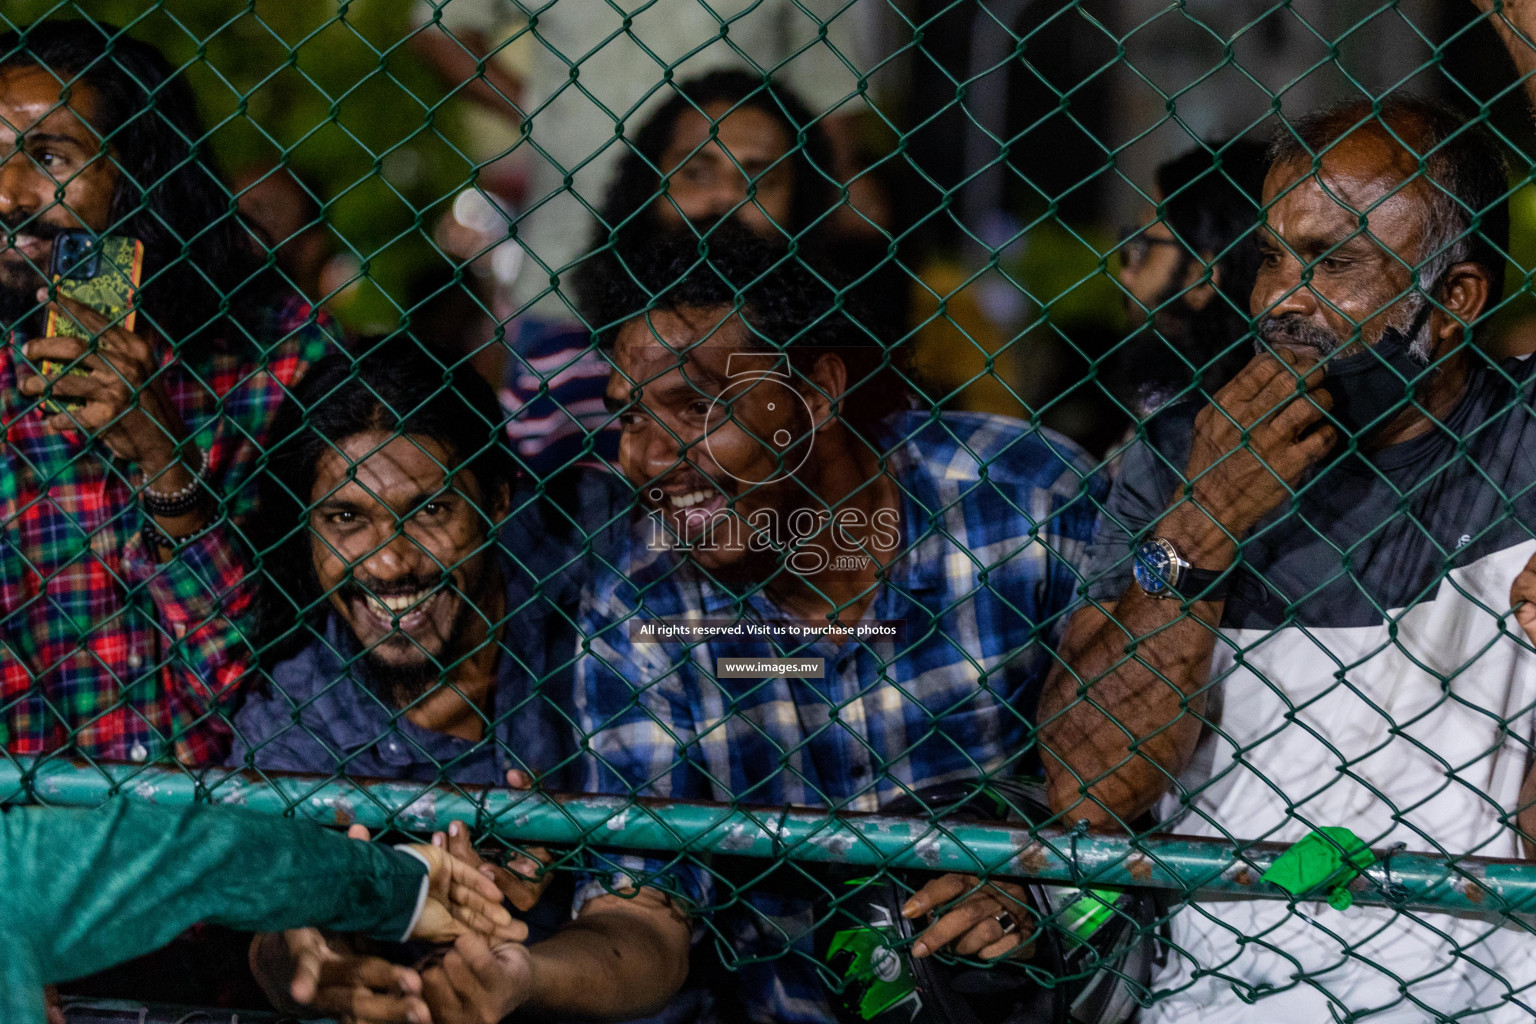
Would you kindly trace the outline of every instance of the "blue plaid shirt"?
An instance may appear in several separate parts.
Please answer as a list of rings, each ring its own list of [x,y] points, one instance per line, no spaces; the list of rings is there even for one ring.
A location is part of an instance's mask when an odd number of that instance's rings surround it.
[[[1045,429],[996,415],[907,413],[886,420],[882,441],[889,471],[902,489],[900,551],[864,619],[906,622],[903,640],[815,641],[796,648],[762,641],[635,643],[628,634],[629,619],[785,618],[761,592],[741,598],[711,582],[670,551],[646,550],[642,522],[612,574],[588,584],[579,624],[590,653],[578,662],[575,698],[581,729],[588,735],[588,791],[682,799],[871,811],[922,787],[991,772],[1029,770],[1034,763],[1030,722],[1056,638],[1074,598],[1081,563],[1108,485],[1074,443]],[[730,988],[754,1021],[833,1021],[811,962],[812,900],[760,884],[741,893],[698,862],[609,855],[581,892],[586,899],[630,878],[676,892],[710,917],[738,961]],[[825,657],[825,679],[716,679],[717,657]]]

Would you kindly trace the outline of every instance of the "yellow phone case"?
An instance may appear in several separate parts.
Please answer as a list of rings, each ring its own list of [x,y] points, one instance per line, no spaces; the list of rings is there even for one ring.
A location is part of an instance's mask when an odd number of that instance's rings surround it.
[[[144,249],[141,241],[132,238],[109,236],[99,240],[99,259],[94,276],[86,278],[55,277],[56,292],[97,310],[116,323],[121,316],[122,327],[132,331],[136,317],[132,302],[141,278]],[[45,329],[46,336],[69,336],[91,341],[94,337],[71,317],[50,310]],[[43,403],[45,408],[55,413],[82,408],[83,403],[60,400],[49,397]],[[44,359],[38,367],[43,374],[59,373],[62,365]],[[90,371],[78,366],[66,372],[87,376]]]

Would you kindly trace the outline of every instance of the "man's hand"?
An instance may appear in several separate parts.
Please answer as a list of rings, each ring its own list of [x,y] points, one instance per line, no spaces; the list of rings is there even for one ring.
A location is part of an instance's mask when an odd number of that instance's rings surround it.
[[[432,1024],[496,1024],[526,1002],[532,993],[532,960],[526,945],[514,942],[490,946],[476,934],[465,934],[436,964],[423,968],[421,975],[424,997],[432,1015]]]
[[[989,960],[1012,954],[1021,957],[1033,956],[1034,919],[1027,893],[1021,886],[1005,882],[983,883],[974,875],[948,874],[929,882],[902,906],[904,918],[916,919],[959,900],[922,933],[912,947],[912,957],[923,958],[951,944],[955,954]],[[1011,919],[1014,928],[1006,930],[1004,922]]]
[[[146,336],[123,329],[120,323],[111,325],[103,314],[77,301],[59,295],[49,309],[75,321],[96,337],[95,344],[70,336],[51,336],[32,340],[23,347],[26,358],[36,367],[44,360],[62,364],[75,364],[90,372],[86,375],[64,372],[26,377],[18,384],[23,395],[42,396],[50,386],[55,398],[83,403],[83,408],[52,414],[47,423],[53,430],[78,430],[98,437],[114,455],[138,465],[151,480],[175,460],[177,443],[185,436],[185,427],[168,394],[153,345]],[[177,480],[155,484],[162,491],[182,485]]]
[[[1338,433],[1330,424],[1320,422],[1333,403],[1330,394],[1320,389],[1324,370],[1284,348],[1277,355],[1259,354],[1214,396],[1213,403],[1197,414],[1186,478],[1196,504],[1236,539],[1243,535],[1291,495],[1291,486],[1336,443]]]
[[[503,867],[482,859],[471,843],[467,827],[461,822],[451,822],[447,836],[437,832],[433,837],[433,845],[444,846],[456,857],[473,866],[497,885],[502,894],[519,911],[526,912],[534,907],[554,877],[545,869],[554,861],[548,851],[540,847],[529,848],[528,855],[513,858]],[[530,790],[533,782],[526,772],[513,768],[507,772],[507,783],[513,789]]]
[[[1507,36],[1512,29],[1534,39],[1532,32],[1536,27],[1536,0],[1471,0],[1472,6],[1480,13],[1489,16],[1488,20],[1502,36]]]
[[[1096,828],[1119,829],[1154,805],[1190,762],[1205,724],[1210,672],[1226,598],[1214,594],[1190,603],[1156,599],[1131,582],[1114,604],[1113,615],[1099,608],[1080,608],[1071,618],[1058,663],[1046,681],[1040,700],[1041,746],[1052,808]],[[1323,419],[1332,397],[1320,389],[1324,374],[1313,361],[1285,348],[1256,356],[1196,416],[1183,492],[1175,495],[1155,531],[1197,569],[1216,573],[1232,567],[1243,536],[1291,496],[1297,480],[1335,445],[1338,431]]]
[[[388,1024],[432,1024],[427,1005],[421,998],[422,980],[416,971],[374,957],[357,954],[341,937],[323,935],[318,929],[308,928],[256,935],[249,950],[251,972],[273,1006],[283,1013],[299,1016],[328,1016]]]
[[[585,902],[578,916],[552,937],[529,948],[520,943],[486,942],[480,935],[466,934],[438,961],[420,966],[424,995],[436,1024],[465,1021],[477,1024],[493,1024],[514,1010],[562,1018],[621,1020],[657,1014],[675,994],[688,974],[690,921],[666,894],[647,888],[628,895],[600,895]]]
[[[57,986],[49,985],[45,987],[46,1024],[65,1024],[66,1019],[61,1006]]]
[[[522,941],[527,935],[526,924],[512,919],[501,905],[501,893],[494,880],[478,871],[479,861],[470,862],[452,856],[438,833],[433,836],[433,845],[414,844],[413,848],[429,861],[429,895],[411,938],[423,941],[444,943],[451,942],[468,927],[496,941]],[[355,824],[347,829],[347,837],[367,843],[372,838],[366,826]]]
[[[495,941],[522,941],[527,935],[526,925],[513,919],[501,903],[502,895],[495,882],[480,873],[477,864],[464,861],[438,846],[419,844],[410,847],[429,862],[428,897],[410,939],[437,943],[451,942],[468,931],[477,931]]]
[[[534,907],[554,877],[548,870],[540,874],[541,869],[548,866],[554,858],[541,847],[529,848],[528,855],[511,858],[504,867],[482,858],[469,839],[469,830],[463,822],[451,822],[446,838],[442,833],[433,834],[434,845],[444,845],[451,855],[473,868],[496,885],[501,894],[519,911],[526,912]]]

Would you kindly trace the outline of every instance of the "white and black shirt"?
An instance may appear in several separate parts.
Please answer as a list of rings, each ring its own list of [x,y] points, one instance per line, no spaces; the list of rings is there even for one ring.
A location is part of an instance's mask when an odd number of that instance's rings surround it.
[[[1242,545],[1241,568],[1226,604],[1212,665],[1207,721],[1194,760],[1160,808],[1170,830],[1185,834],[1293,842],[1319,826],[1346,825],[1369,844],[1457,855],[1520,856],[1511,822],[1530,757],[1536,659],[1510,612],[1510,585],[1536,551],[1536,425],[1532,361],[1492,364],[1476,354],[1467,394],[1432,433],[1367,456],[1338,450],[1297,487],[1297,496],[1258,526]],[[1418,1021],[1456,1013],[1458,1020],[1530,1020],[1536,991],[1536,934],[1502,919],[1303,904],[1304,915],[1272,900],[1191,903],[1173,922],[1174,956],[1153,986],[1169,993],[1142,1020],[1320,1021],[1373,1011],[1369,1021]],[[1128,451],[1089,559],[1089,595],[1099,601],[1116,601],[1131,583],[1131,549],[1150,536],[1183,481],[1196,407],[1168,409]]]

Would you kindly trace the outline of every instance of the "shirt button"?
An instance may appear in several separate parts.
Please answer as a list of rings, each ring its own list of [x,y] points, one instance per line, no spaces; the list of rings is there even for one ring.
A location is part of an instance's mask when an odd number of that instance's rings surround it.
[[[143,663],[143,658],[139,653],[135,652],[128,655],[127,660],[127,665],[132,669],[138,669],[142,667]]]
[[[143,743],[135,742],[129,752],[129,756],[132,761],[139,763],[145,762],[149,753]]]

